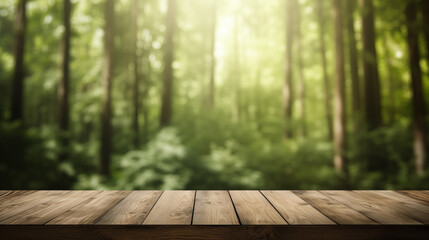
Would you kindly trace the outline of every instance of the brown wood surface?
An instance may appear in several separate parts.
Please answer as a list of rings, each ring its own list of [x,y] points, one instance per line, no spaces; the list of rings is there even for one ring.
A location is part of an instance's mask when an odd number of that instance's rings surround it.
[[[195,202],[195,206],[192,225],[240,225],[236,214],[230,197],[227,191],[197,191],[196,196]]]
[[[182,225],[190,225],[192,220],[192,216],[194,203],[195,191],[164,191],[160,198],[142,224],[149,225],[173,225],[177,224]]]
[[[129,191],[104,191],[91,197],[72,208],[68,210],[51,220],[46,224],[94,224],[97,220],[100,217],[104,214],[109,210],[130,193]]]
[[[80,203],[88,198],[89,198],[101,192],[99,191],[70,191],[63,195],[61,195],[48,201],[36,205],[11,217],[0,222],[0,224],[44,224],[52,219],[57,216]]]
[[[279,212],[285,219],[290,225],[297,224],[335,224],[335,223],[302,199],[290,191],[261,191],[265,196],[271,203]]]
[[[357,211],[325,195],[318,191],[295,191],[295,193],[314,207],[320,211],[338,224],[342,225],[349,224],[358,225],[379,224],[365,216]]]
[[[382,224],[421,224],[420,222],[415,220],[400,212],[388,205],[385,201],[386,199],[379,195],[373,194],[369,192],[357,191],[359,192],[345,191],[324,191],[323,193],[341,202],[349,207],[354,209],[360,212],[370,218]]]
[[[3,200],[0,209],[0,221],[5,220],[21,212],[25,212],[25,211],[50,200],[61,195],[67,194],[69,191],[37,191],[20,197],[18,198],[14,198],[9,201]]]
[[[160,196],[163,191],[133,191],[99,220],[96,224],[142,224],[147,215],[154,205]]]
[[[259,191],[229,191],[242,225],[251,225],[255,224],[266,225],[271,225],[288,224],[280,215],[277,211],[265,198]]]
[[[400,193],[407,196],[419,201],[419,203],[424,205],[429,206],[429,191],[399,191],[399,193]]]

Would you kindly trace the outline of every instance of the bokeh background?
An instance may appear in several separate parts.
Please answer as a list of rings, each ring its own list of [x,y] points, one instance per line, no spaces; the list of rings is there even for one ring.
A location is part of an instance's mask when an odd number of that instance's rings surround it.
[[[1,0],[0,5],[0,189],[429,189],[429,177],[426,165],[428,159],[427,100],[429,93],[429,0],[116,0]]]

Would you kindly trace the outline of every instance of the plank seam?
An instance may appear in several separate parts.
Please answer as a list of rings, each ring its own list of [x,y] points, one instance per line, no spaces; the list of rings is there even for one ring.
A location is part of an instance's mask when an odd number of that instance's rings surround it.
[[[233,200],[230,193],[230,190],[227,190],[229,196],[231,200],[232,206],[233,204],[234,211],[237,217],[239,224],[240,225],[242,225],[239,214],[238,213]]]
[[[353,210],[361,214],[371,220],[380,225],[385,225],[387,224],[383,224],[378,221],[377,221],[366,214],[364,212],[360,211],[353,207],[341,201],[335,199],[326,194],[322,191],[317,191],[319,192],[327,197],[336,201]]]
[[[1,220],[1,221],[5,221],[16,216],[17,215],[21,214],[21,213],[31,209],[32,208],[28,209],[27,209],[23,211],[22,210],[18,210],[18,212],[8,217]],[[63,193],[62,193],[55,197],[51,198],[47,200],[45,200],[39,204],[43,204],[47,202],[55,199],[67,194],[67,192]],[[55,191],[56,190],[48,190],[49,193],[51,193]],[[44,197],[48,197],[50,196],[46,196]],[[36,205],[32,207],[38,206]]]
[[[80,204],[86,200],[85,198],[84,200],[83,200],[79,202],[78,202],[74,205],[62,212],[48,220],[41,225],[46,225],[46,224],[54,219],[60,215],[66,212]],[[103,191],[99,191],[94,194],[88,197],[91,198],[101,193]]]
[[[333,219],[328,216],[324,213],[318,208],[315,206],[314,206],[310,203],[301,197],[297,194],[296,195],[296,191],[292,191],[293,195],[294,194],[305,202],[311,206],[319,212],[330,220],[334,222],[337,225],[343,225],[339,223]],[[348,207],[345,205],[344,205],[344,206]]]
[[[155,202],[147,213],[143,220],[142,221],[139,225],[143,225],[144,222],[151,212],[154,207],[158,202],[159,198],[160,199],[164,192],[164,190],[162,190],[160,195],[158,197]]]
[[[191,225],[193,225],[193,221],[194,217],[195,206],[196,198],[197,190],[194,190],[194,193],[193,206],[191,218]]]
[[[261,190],[258,190],[261,194],[268,202],[276,211],[282,218],[283,219],[284,219],[287,224],[287,225],[291,225],[289,223],[285,218],[277,209],[269,200],[263,193]]]
[[[120,203],[132,193],[132,191],[131,191],[119,201],[111,207],[96,219],[92,224],[93,225],[97,224],[101,219],[115,207]]]

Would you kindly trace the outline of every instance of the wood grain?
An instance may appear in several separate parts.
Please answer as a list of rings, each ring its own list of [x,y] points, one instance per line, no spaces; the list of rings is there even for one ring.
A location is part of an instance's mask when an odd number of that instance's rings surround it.
[[[227,191],[197,191],[196,193],[195,206],[193,218],[193,225],[240,225],[236,214],[230,197]]]
[[[335,223],[310,205],[292,192],[290,191],[261,191],[265,196],[278,211],[286,220],[290,225],[299,224],[335,224]]]
[[[16,199],[26,195],[32,194],[33,193],[37,191],[29,190],[17,190],[13,191],[5,191],[0,197],[0,209],[2,205],[11,203]]]
[[[119,224],[140,225],[144,220],[160,196],[163,191],[133,191],[99,220],[96,224]]]
[[[355,210],[350,208],[343,204],[325,195],[318,191],[295,191],[293,192],[306,201],[321,212],[337,223],[341,225],[358,225],[379,224],[372,220]]]
[[[401,213],[424,224],[429,224],[429,207],[424,205],[419,204],[417,200],[392,191],[363,191],[371,194],[375,194],[383,196],[385,204],[387,204],[392,208]]]
[[[271,225],[287,224],[287,223],[267,200],[259,191],[229,191],[242,225],[250,225],[255,224],[266,225],[270,224]]]
[[[56,217],[47,223],[48,225],[51,224],[94,224],[98,218],[105,214],[109,210],[130,193],[130,191],[104,191],[84,201],[79,204]]]
[[[323,191],[323,193],[341,202],[349,207],[354,209],[358,211],[368,217],[382,224],[421,224],[421,223],[399,212],[384,202],[384,199],[380,196],[363,192],[341,191]]]
[[[69,191],[37,191],[26,195],[20,196],[19,198],[15,198],[7,200],[8,201],[3,201],[2,205],[0,208],[0,221],[3,221],[15,215],[25,211],[50,200],[61,195],[65,194]]]
[[[165,224],[174,225],[189,225],[191,224],[193,208],[194,204],[195,191],[164,191],[163,193],[149,214],[146,218],[143,223],[145,225],[167,225]]]
[[[52,199],[48,201],[39,203],[40,204],[34,206],[11,217],[0,222],[0,224],[44,224],[66,211],[102,191],[70,191],[65,194]]]
[[[429,206],[429,191],[397,191],[400,193],[407,196],[419,201],[419,203],[424,205]]]

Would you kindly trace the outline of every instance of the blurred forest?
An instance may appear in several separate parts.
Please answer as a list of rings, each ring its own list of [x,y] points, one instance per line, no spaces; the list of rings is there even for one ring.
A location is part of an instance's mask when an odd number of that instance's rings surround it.
[[[425,103],[429,94],[429,0],[90,0],[1,0],[0,6],[0,189],[429,189],[427,125],[429,120]]]

